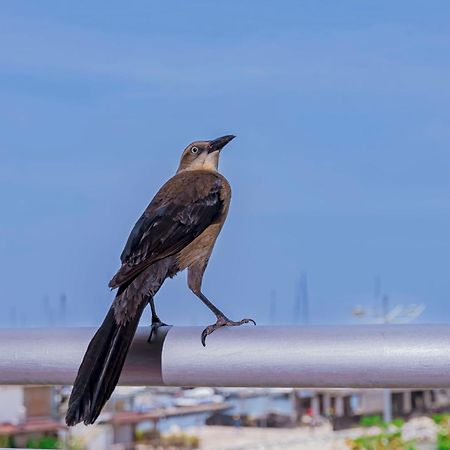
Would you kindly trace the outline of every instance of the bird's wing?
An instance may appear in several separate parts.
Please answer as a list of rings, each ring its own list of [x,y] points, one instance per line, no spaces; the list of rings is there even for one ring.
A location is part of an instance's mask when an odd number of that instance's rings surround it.
[[[171,185],[163,187],[135,225],[129,237],[121,256],[122,266],[109,283],[109,287],[115,288],[125,284],[132,280],[143,270],[156,261],[179,252],[199,235],[216,220],[223,208],[223,202],[220,196],[220,192],[222,185],[220,178],[215,178],[212,183],[202,183],[194,178],[192,183],[183,186],[182,192],[178,189],[171,189]]]

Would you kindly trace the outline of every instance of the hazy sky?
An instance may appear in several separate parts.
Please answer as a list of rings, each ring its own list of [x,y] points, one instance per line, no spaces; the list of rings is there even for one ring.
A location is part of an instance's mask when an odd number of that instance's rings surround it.
[[[74,2],[13,0],[0,3],[0,253],[2,327],[13,324],[48,325],[45,315],[64,291],[68,298],[68,324],[97,324],[113,298],[106,285],[118,266],[119,256],[131,228],[160,185],[175,172],[181,150],[191,141],[233,133],[239,136],[223,151],[221,168],[232,184],[234,195],[229,216],[205,275],[205,293],[234,320],[249,316],[268,323],[270,289],[278,293],[274,323],[292,323],[296,281],[303,270],[308,273],[312,323],[349,323],[354,304],[372,305],[374,275],[379,274],[392,303],[427,303],[422,321],[450,321],[450,6],[448,2],[390,1],[268,1]],[[174,324],[212,323],[213,317],[186,287],[184,273],[166,283],[156,299],[162,320]]]

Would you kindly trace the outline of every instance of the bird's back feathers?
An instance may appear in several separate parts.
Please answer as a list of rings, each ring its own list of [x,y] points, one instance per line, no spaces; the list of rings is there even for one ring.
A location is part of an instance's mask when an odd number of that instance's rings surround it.
[[[109,287],[116,288],[127,283],[152,264],[157,261],[177,253],[199,236],[204,230],[218,219],[224,208],[224,199],[222,194],[226,181],[220,174],[203,171],[180,172],[168,181],[160,190],[135,225],[129,237],[121,256],[122,265],[110,282]]]

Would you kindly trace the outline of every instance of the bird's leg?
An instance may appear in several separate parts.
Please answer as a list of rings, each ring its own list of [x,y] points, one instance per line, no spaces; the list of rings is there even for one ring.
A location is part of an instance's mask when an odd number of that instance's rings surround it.
[[[222,311],[221,311],[214,305],[200,292],[196,294],[205,305],[216,315],[217,319],[216,323],[208,326],[203,331],[201,337],[202,346],[206,346],[206,337],[217,329],[221,327],[228,326],[239,326],[246,323],[252,323],[256,326],[256,322],[252,319],[243,319],[236,322],[231,320],[226,317]]]
[[[151,309],[152,314],[151,321],[152,319],[151,325],[151,329],[150,334],[148,338],[148,343],[151,343],[152,337],[157,334],[157,331],[159,327],[163,326],[167,326],[167,324],[166,324],[161,321],[156,313],[153,296],[151,296],[149,301]]]

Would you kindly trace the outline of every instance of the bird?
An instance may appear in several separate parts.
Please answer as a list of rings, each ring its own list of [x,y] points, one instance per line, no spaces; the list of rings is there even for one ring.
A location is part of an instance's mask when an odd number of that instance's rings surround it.
[[[227,217],[231,198],[230,184],[218,170],[219,160],[222,149],[236,136],[226,135],[213,140],[193,142],[184,149],[175,175],[162,186],[138,220],[131,232],[120,257],[121,265],[109,283],[109,287],[118,291],[103,322],[90,342],[78,371],[69,400],[66,422],[69,427],[81,422],[87,425],[94,423],[116,386],[142,313],[149,303],[151,310],[151,328],[148,340],[150,344],[161,326],[166,326],[157,315],[153,298],[167,278],[171,278],[184,269],[188,270],[188,288],[216,315],[216,322],[206,327],[201,334],[201,343],[205,347],[207,336],[219,328],[226,326],[239,326],[246,323],[256,324],[253,319],[231,320],[202,293],[202,279],[217,238]]]

